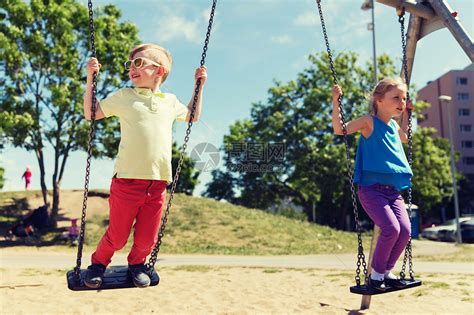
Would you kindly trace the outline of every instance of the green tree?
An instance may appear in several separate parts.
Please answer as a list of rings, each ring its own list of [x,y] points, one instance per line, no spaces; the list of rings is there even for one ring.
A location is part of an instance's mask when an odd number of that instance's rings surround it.
[[[85,65],[89,58],[88,10],[85,6],[74,0],[27,1],[13,0],[0,0],[1,8],[0,32],[1,86],[0,100],[2,108],[0,121],[7,140],[13,145],[35,152],[40,170],[40,181],[44,202],[47,203],[47,187],[45,177],[45,162],[44,149],[46,145],[52,146],[54,153],[52,166],[53,172],[52,180],[53,196],[50,222],[55,226],[60,197],[60,186],[70,152],[77,150],[84,150],[87,146],[89,127],[82,114],[82,101],[85,83]],[[115,89],[124,86],[127,78],[122,66],[123,61],[132,47],[138,43],[138,30],[133,24],[120,22],[121,13],[114,5],[108,5],[95,12],[96,44],[98,58],[103,65],[99,79],[98,98],[103,98]],[[93,151],[94,156],[110,155],[118,132],[116,120],[105,120],[97,123],[97,136],[102,142],[96,141]]]
[[[201,173],[194,168],[195,163],[189,156],[185,154],[183,158],[183,163],[181,168],[179,180],[176,187],[176,192],[184,193],[188,195],[192,195],[196,185],[199,183],[198,178]],[[180,158],[181,152],[181,148],[178,148],[176,142],[173,142],[172,149],[172,170],[174,175]]]
[[[203,196],[220,200],[224,199],[225,200],[236,203],[237,201],[235,197],[234,186],[235,186],[234,181],[235,180],[230,172],[226,172],[218,169],[211,171],[212,180],[206,184],[206,190],[203,194]]]
[[[297,79],[285,83],[277,82],[268,91],[269,95],[266,102],[260,102],[252,105],[250,118],[239,121],[230,126],[229,134],[224,136],[224,150],[226,154],[226,170],[213,172],[213,183],[208,184],[205,195],[216,199],[225,198],[225,192],[232,191],[233,202],[248,206],[266,209],[284,200],[302,206],[309,220],[339,228],[350,228],[352,224],[346,225],[346,218],[352,215],[352,201],[347,176],[346,152],[342,136],[334,136],[331,122],[332,100],[331,92],[332,84],[328,58],[326,54],[309,56],[310,67],[297,75]],[[339,80],[344,92],[343,104],[346,121],[367,113],[368,109],[366,95],[373,87],[371,68],[367,63],[364,68],[357,64],[357,56],[351,52],[338,55],[335,60]],[[271,171],[261,171],[263,165],[275,163],[267,158],[249,160],[249,145],[259,143],[267,145],[279,143],[285,144],[284,157]],[[385,54],[378,58],[379,77],[394,76],[397,70],[394,62]],[[428,184],[430,191],[444,187],[444,173],[439,178],[434,176],[433,181]],[[352,168],[358,136],[349,136],[350,162]],[[415,164],[415,172],[417,177],[431,176],[428,169]],[[426,196],[425,200],[430,198],[424,188],[415,192],[416,197]],[[242,170],[241,165],[255,164],[257,171]],[[235,151],[236,143],[238,148],[244,148],[241,153]],[[359,206],[361,217],[364,213]],[[435,149],[432,154],[439,153]]]
[[[435,138],[433,137],[436,132],[435,128],[418,128],[417,132],[413,134],[413,166],[414,176],[412,180],[413,190],[413,202],[419,206],[422,216],[432,216],[437,214],[432,211],[436,206],[442,203],[445,198],[450,198],[453,194],[450,164],[449,141],[444,138]]]
[[[249,206],[260,208],[266,208],[285,199],[302,206],[309,220],[344,228],[344,220],[340,219],[349,208],[350,202],[345,176],[345,153],[341,143],[342,139],[333,135],[331,123],[331,77],[327,54],[309,56],[311,66],[298,75],[296,79],[287,83],[275,82],[275,86],[269,89],[269,96],[266,102],[258,102],[252,106],[250,119],[238,121],[230,127],[230,133],[224,136],[227,170],[227,175],[220,178],[233,178],[233,188],[238,194],[237,202]],[[344,89],[347,112],[346,117],[357,116],[367,111],[365,93],[371,89],[372,79],[370,72],[357,65],[357,56],[352,53],[345,53],[338,56],[335,61],[340,81]],[[284,159],[275,163],[267,159],[253,160],[251,164],[256,164],[258,169],[268,164],[277,166],[270,171],[240,172],[228,167],[248,163],[245,156],[232,155],[231,148],[234,143],[247,144],[252,143],[262,143],[268,146],[279,143],[284,144]],[[393,74],[396,68],[387,56],[381,56],[379,63],[382,72]],[[212,197],[216,195],[215,186],[209,185],[206,194]],[[353,154],[355,145],[354,137],[350,137],[351,149]],[[343,211],[335,211],[335,206]]]

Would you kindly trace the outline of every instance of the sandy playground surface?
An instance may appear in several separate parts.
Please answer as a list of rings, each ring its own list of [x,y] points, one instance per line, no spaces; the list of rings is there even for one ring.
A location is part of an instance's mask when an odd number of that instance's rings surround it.
[[[0,250],[0,314],[146,314],[154,313],[165,314],[474,314],[474,263],[464,265],[456,271],[451,264],[435,265],[436,274],[430,269],[421,270],[422,263],[418,261],[417,277],[424,282],[424,286],[372,297],[370,310],[359,311],[361,296],[349,293],[349,286],[353,285],[355,270],[337,270],[300,267],[294,268],[267,265],[263,267],[228,266],[217,263],[220,258],[236,259],[229,256],[215,256],[208,265],[199,263],[193,255],[189,264],[157,264],[161,280],[158,286],[142,289],[127,289],[73,292],[67,288],[66,275],[70,261],[74,262],[75,254],[51,252],[46,249],[9,248]],[[73,217],[73,206],[81,203],[81,195],[73,191],[61,211],[65,218]],[[432,248],[428,244],[419,249],[427,255],[439,253],[440,249],[451,250],[452,246],[440,244]],[[105,208],[103,198],[90,198],[90,216],[97,209]],[[58,263],[60,257],[66,259],[67,263]],[[32,256],[35,251],[40,251],[42,256]],[[67,219],[59,224],[69,225]],[[45,259],[34,258],[47,256]],[[14,255],[16,260],[10,260]]]
[[[25,268],[2,268],[0,284],[0,308],[2,314],[131,314],[148,313],[171,314],[252,314],[270,313],[301,314],[359,314],[357,310],[360,306],[360,296],[349,293],[348,285],[353,283],[353,272],[316,269],[304,269],[253,267],[195,266],[167,266],[160,268],[161,283],[157,286],[144,289],[128,289],[74,292],[69,290],[66,283],[66,269]],[[418,275],[425,282],[424,286],[402,291],[372,297],[370,310],[359,312],[363,314],[474,314],[474,274],[433,274],[427,273]]]

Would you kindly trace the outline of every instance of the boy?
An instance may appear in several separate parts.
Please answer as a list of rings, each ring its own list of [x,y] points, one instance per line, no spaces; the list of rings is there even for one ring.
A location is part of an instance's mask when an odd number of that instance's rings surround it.
[[[159,88],[165,81],[171,70],[172,58],[169,52],[160,46],[152,44],[142,44],[133,49],[125,66],[134,87],[121,89],[114,94],[96,104],[96,120],[115,115],[120,118],[121,139],[110,190],[109,206],[110,210],[109,226],[92,257],[85,281],[86,286],[95,289],[100,288],[103,280],[103,274],[115,251],[125,246],[134,221],[135,221],[134,244],[128,256],[129,270],[136,287],[148,287],[151,281],[146,271],[145,260],[157,241],[157,233],[161,221],[162,209],[165,198],[167,184],[172,181],[171,159],[172,137],[172,126],[174,121],[189,121],[194,97],[194,94],[187,107],[179,102],[174,94],[160,92]],[[98,73],[101,66],[96,58],[91,58],[87,66],[87,82],[84,100],[84,115],[86,119],[91,120],[92,94],[92,81],[94,72]],[[201,88],[198,96],[193,123],[199,120],[201,110],[203,86],[207,78],[206,67],[202,66],[195,71],[195,80],[201,79]]]

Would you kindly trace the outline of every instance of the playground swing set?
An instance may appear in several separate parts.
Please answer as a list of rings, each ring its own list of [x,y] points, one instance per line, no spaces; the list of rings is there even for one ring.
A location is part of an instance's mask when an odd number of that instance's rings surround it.
[[[409,84],[417,41],[432,32],[446,26],[451,32],[470,59],[474,60],[474,46],[468,34],[464,29],[457,18],[457,13],[450,8],[446,1],[432,0],[419,0],[415,2],[408,0],[378,0],[376,1],[396,8],[401,32],[402,54],[402,74],[407,85]],[[346,151],[347,177],[350,185],[353,209],[358,240],[357,264],[355,280],[356,285],[350,287],[350,292],[363,295],[361,309],[369,309],[371,296],[420,286],[422,282],[414,278],[412,255],[411,237],[406,247],[400,277],[408,284],[402,288],[388,287],[383,291],[373,290],[367,285],[367,281],[372,257],[381,229],[375,225],[367,267],[362,243],[361,228],[351,166],[351,160],[347,135],[346,124],[342,104],[342,97],[339,97],[338,103],[343,129],[343,135]],[[89,141],[85,180],[84,196],[80,230],[78,240],[78,248],[76,266],[73,270],[67,272],[68,288],[75,291],[88,290],[99,290],[135,287],[129,274],[127,266],[111,266],[106,269],[102,285],[99,289],[91,289],[84,285],[84,280],[87,270],[81,268],[82,254],[86,222],[86,215],[92,146],[95,135],[95,118],[97,77],[95,73],[93,79],[92,113],[89,136]],[[191,117],[187,127],[179,161],[171,187],[170,194],[158,234],[157,242],[146,265],[151,281],[151,286],[156,286],[160,280],[159,275],[154,268],[163,238],[174,194],[179,177],[190,134],[199,91],[201,86],[199,79],[196,84],[195,95],[192,106]],[[321,4],[321,0],[316,0],[318,10],[332,75],[333,83],[338,84],[337,76],[329,43],[325,21]],[[201,58],[200,65],[204,66],[217,2],[213,0]],[[92,1],[88,0],[90,38],[92,57],[96,57],[93,11]],[[408,117],[408,162],[412,166],[412,114],[409,110]],[[412,196],[411,187],[408,191],[408,215],[411,216]],[[405,34],[405,12],[411,12],[408,29]],[[405,270],[408,262],[408,279]],[[410,102],[410,97],[408,93],[406,102]],[[361,266],[364,282],[361,278]]]

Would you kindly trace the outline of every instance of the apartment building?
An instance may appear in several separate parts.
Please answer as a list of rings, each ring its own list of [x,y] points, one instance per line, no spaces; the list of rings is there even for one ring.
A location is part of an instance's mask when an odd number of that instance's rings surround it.
[[[425,120],[418,124],[423,127],[433,127],[437,129],[437,135],[449,139],[449,123],[451,123],[453,142],[455,150],[461,152],[461,157],[457,163],[457,169],[467,177],[474,181],[474,63],[462,70],[451,70],[435,80],[430,82],[418,92],[417,100],[429,102],[432,106],[425,111]],[[443,102],[438,99],[442,94],[452,98],[450,102]],[[448,123],[448,117],[452,118]]]

